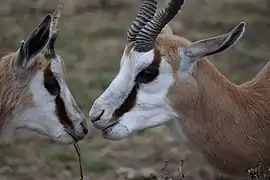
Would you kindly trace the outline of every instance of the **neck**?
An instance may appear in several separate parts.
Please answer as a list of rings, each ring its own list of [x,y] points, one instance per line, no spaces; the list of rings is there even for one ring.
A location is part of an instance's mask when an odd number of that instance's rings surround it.
[[[5,56],[0,61],[0,100],[1,98],[0,105],[0,136],[5,129],[11,122],[13,118],[15,118],[18,113],[19,112],[25,108],[27,103],[27,99],[29,99],[29,94],[25,88],[28,81],[27,77],[21,77],[16,75],[12,72],[11,65],[12,59],[14,56],[13,54]],[[25,84],[20,83],[25,81]]]
[[[262,163],[270,163],[270,158],[269,154],[270,148],[270,141],[266,138],[270,136],[267,122],[270,118],[270,82],[269,69],[268,65],[252,80],[242,85],[238,86],[227,79],[208,61],[204,59],[197,63],[195,73],[183,81],[179,80],[178,88],[174,87],[171,90],[172,94],[177,94],[178,98],[173,98],[172,104],[182,120],[179,121],[190,141],[205,154],[209,161],[215,165],[220,169],[230,174],[235,173],[243,173],[249,168],[256,165],[259,160]],[[179,97],[179,94],[184,95]]]
[[[270,104],[270,63],[265,66],[258,74],[258,75],[251,80],[239,86],[230,81],[219,72],[209,61],[205,60],[198,61],[196,73],[193,75],[197,85],[197,98],[196,102],[201,106],[199,108],[193,105],[198,111],[214,121],[217,119],[229,121],[231,118],[237,123],[236,121],[240,122],[245,120],[241,118],[244,114],[248,113],[248,119],[257,119],[266,118],[270,117],[270,114],[266,113],[269,111],[268,108]],[[250,114],[251,111],[257,112],[259,114]],[[231,117],[227,118],[229,114]],[[212,113],[208,115],[210,111]]]

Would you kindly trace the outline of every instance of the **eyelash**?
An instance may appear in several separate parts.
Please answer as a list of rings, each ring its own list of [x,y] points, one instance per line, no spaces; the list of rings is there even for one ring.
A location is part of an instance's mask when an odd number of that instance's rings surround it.
[[[55,78],[54,76],[50,77],[44,84],[45,88],[49,91],[50,94],[54,95],[58,95],[60,91],[60,87],[58,82]]]
[[[158,66],[151,65],[149,66],[143,70],[137,75],[136,80],[137,83],[144,83],[144,84],[148,83],[152,81],[158,76],[159,72]]]

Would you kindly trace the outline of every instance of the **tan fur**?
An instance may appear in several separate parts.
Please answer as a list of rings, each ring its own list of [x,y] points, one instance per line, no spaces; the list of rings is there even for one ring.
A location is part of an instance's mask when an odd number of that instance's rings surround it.
[[[160,51],[161,56],[166,56],[173,68],[175,72],[178,71],[180,63],[179,60],[179,56],[177,52],[179,47],[184,47],[186,46],[191,42],[186,39],[181,37],[170,34],[161,34],[157,37],[156,46],[157,46],[159,51]]]
[[[44,69],[48,65],[48,61],[44,59],[45,57],[41,55],[36,56],[37,59],[33,65],[28,69],[28,74],[14,74],[12,67],[12,61],[16,54],[17,53],[12,53],[5,56],[0,59],[0,100],[0,135],[4,127],[9,120],[19,112],[31,106],[32,106],[31,97],[29,90],[29,83],[31,79],[32,75],[33,75],[39,70]]]
[[[125,51],[124,52],[125,56],[130,56],[132,48],[134,47],[135,42],[129,42],[126,46]]]
[[[174,83],[169,90],[167,97],[176,113],[181,117],[180,123],[192,144],[194,145],[202,152],[212,165],[224,172],[234,175],[238,175],[245,174],[250,167],[254,167],[259,162],[265,165],[270,165],[270,83],[270,62],[265,66],[255,78],[248,82],[239,86],[226,79],[207,59],[202,59],[197,62],[195,73],[190,75],[184,80],[179,78],[180,59],[177,50],[180,47],[184,47],[190,42],[182,37],[175,36],[171,34],[160,34],[157,39],[157,46],[162,56],[167,56],[168,63],[172,65],[174,73]]]

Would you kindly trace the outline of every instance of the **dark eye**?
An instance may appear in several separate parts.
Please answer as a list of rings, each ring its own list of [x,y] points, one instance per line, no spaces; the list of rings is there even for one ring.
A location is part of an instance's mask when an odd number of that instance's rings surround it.
[[[54,95],[58,95],[60,91],[60,87],[58,82],[55,78],[54,76],[53,76],[49,78],[45,81],[44,85],[45,87],[49,92],[50,94]]]
[[[137,83],[148,83],[152,81],[157,77],[159,73],[158,66],[151,65],[149,66],[143,70],[137,75],[136,80]]]

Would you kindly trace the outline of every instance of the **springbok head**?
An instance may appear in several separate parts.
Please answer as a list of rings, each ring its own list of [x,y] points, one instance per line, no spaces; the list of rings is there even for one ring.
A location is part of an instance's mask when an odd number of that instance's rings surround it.
[[[127,44],[121,59],[119,72],[106,90],[94,103],[89,113],[90,118],[93,124],[97,129],[101,130],[104,137],[113,140],[119,140],[129,135],[130,133],[164,124],[173,119],[180,118],[175,108],[170,101],[172,101],[169,90],[173,85],[185,87],[177,83],[184,79],[189,79],[188,82],[193,83],[191,74],[196,68],[196,62],[206,56],[223,51],[231,46],[237,41],[244,31],[244,23],[241,23],[229,33],[218,37],[203,40],[192,43],[184,38],[174,35],[167,24],[171,21],[181,8],[185,0],[171,0],[164,9],[155,14],[156,8],[156,0],[144,0],[141,5],[139,14],[127,32]],[[179,96],[185,96],[185,94],[179,94]]]
[[[76,103],[67,85],[65,78],[64,64],[62,58],[56,54],[54,46],[59,32],[57,28],[58,20],[61,13],[62,6],[59,6],[56,10],[53,15],[48,14],[26,40],[21,42],[21,45],[17,52],[6,56],[2,58],[0,66],[2,72],[0,72],[1,84],[5,83],[0,92],[2,103],[6,103],[0,109],[0,115],[9,122],[3,122],[2,132],[0,131],[3,135],[11,129],[26,128],[39,133],[50,137],[60,143],[73,143],[83,139],[88,132],[88,128],[86,122],[86,118]]]

